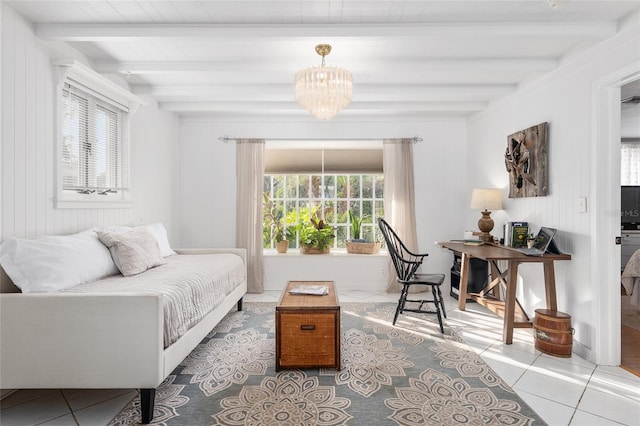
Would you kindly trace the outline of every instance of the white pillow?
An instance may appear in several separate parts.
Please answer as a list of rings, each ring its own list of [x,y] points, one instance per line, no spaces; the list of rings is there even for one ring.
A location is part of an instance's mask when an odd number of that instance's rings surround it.
[[[156,266],[166,263],[160,254],[158,242],[146,227],[140,226],[124,232],[97,231],[98,238],[109,248],[112,257],[117,267],[124,276],[128,276],[138,274]]]
[[[35,292],[54,292],[83,283],[97,280],[106,276],[117,274],[118,272],[109,252],[100,241],[93,229],[71,235],[57,236],[44,236],[31,239],[24,239],[12,238],[0,245],[0,263],[15,285],[24,293]]]
[[[176,255],[176,252],[172,250],[169,243],[166,229],[162,223],[154,223],[156,224],[145,225],[144,227],[148,229],[155,238],[159,244],[160,252],[162,257],[168,257],[166,256]],[[134,228],[127,226],[109,226],[111,227],[104,228],[103,231],[116,232],[125,232]]]
[[[158,242],[160,250],[162,257],[168,257],[166,256],[176,255],[175,251],[173,251],[169,244],[168,237],[166,229],[162,223],[157,223],[144,226],[148,229]]]

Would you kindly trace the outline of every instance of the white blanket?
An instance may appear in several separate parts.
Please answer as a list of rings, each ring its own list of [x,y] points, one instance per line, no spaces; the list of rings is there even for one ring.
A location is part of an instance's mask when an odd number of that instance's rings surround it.
[[[640,305],[640,248],[632,255],[624,269],[621,280],[626,292],[630,296],[630,303],[634,305]]]
[[[242,258],[233,254],[207,254],[205,255],[181,255],[166,257],[167,263],[133,276],[114,275],[97,281],[83,284],[64,290],[65,292],[82,293],[123,293],[156,292],[164,294],[164,347],[168,347],[222,302],[226,296],[245,280],[244,265]]]

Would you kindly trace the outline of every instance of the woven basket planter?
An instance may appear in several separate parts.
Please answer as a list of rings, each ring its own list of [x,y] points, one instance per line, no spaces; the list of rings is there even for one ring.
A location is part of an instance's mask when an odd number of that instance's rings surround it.
[[[346,245],[347,253],[354,254],[376,254],[380,251],[381,244],[380,242],[372,243],[358,243],[346,241]]]
[[[328,246],[323,249],[320,249],[316,247],[307,247],[301,246],[299,251],[303,254],[325,254],[330,252],[330,247]]]

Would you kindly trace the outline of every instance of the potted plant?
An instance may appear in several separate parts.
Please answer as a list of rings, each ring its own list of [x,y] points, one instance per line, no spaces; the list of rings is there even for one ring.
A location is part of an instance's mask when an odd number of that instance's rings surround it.
[[[315,210],[308,222],[302,222],[298,225],[300,249],[303,254],[315,254],[328,253],[335,237],[334,230],[321,219],[317,218],[316,212]]]
[[[283,213],[281,209],[278,209],[270,198],[268,192],[263,192],[263,215],[264,221],[263,225],[266,232],[269,232],[265,235],[269,242],[273,238],[278,253],[286,253],[289,246],[289,238],[295,235],[294,231],[291,227],[285,228],[283,221]]]
[[[351,239],[345,242],[347,253],[353,254],[377,254],[381,246],[380,242],[367,243],[364,238],[360,238],[362,223],[364,219],[368,218],[368,215],[364,215],[360,217],[356,216],[351,210],[348,210],[349,216],[351,232]]]
[[[356,243],[365,243],[365,240],[360,238],[361,229],[363,220],[365,216],[364,215],[360,217],[356,216],[350,209],[348,212],[349,216],[351,232],[351,237],[350,241]]]

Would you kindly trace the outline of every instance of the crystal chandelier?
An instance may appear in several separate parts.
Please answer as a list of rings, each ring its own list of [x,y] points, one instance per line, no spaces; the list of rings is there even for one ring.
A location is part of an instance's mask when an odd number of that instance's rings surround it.
[[[325,67],[325,56],[331,52],[331,46],[327,44],[320,44],[315,47],[316,52],[323,57],[321,66],[303,69],[296,74],[296,101],[305,109],[321,120],[327,120],[333,117],[339,111],[350,103],[352,99],[352,75],[348,70],[336,67]]]

